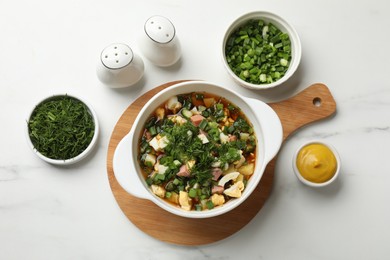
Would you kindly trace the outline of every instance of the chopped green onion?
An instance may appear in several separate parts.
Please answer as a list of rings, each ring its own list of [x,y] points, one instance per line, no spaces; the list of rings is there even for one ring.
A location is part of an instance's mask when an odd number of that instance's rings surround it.
[[[152,136],[158,135],[157,134],[156,128],[157,127],[153,126],[149,128],[149,131]]]
[[[204,130],[207,125],[208,125],[208,121],[205,119],[204,119],[200,122],[199,127],[200,129]]]
[[[207,118],[208,116],[209,118],[210,113],[206,110],[205,109],[202,113],[203,116]]]
[[[230,125],[227,129],[227,131],[230,135],[231,134],[234,132],[235,128],[233,125],[231,127]]]
[[[191,111],[186,108],[185,107],[182,111],[182,115],[186,118],[188,119],[189,118],[193,115]]]
[[[232,112],[235,112],[237,108],[233,105],[231,104],[228,105],[228,110]]]
[[[146,161],[144,162],[145,166],[146,166],[150,168],[153,168],[153,164],[149,161]]]
[[[267,78],[266,74],[260,74],[259,80],[261,81],[259,82],[264,82],[262,83],[266,82]]]
[[[148,178],[147,177],[146,182],[148,185],[149,186],[151,186],[153,183],[153,179],[152,178]]]
[[[176,184],[175,186],[172,181],[170,183],[169,181],[165,187],[166,190],[168,191],[172,191],[176,188]]]
[[[225,53],[227,60],[229,66],[238,77],[247,82],[254,84],[265,84],[274,82],[283,77],[287,71],[291,57],[291,42],[287,33],[282,32],[278,27],[271,23],[267,23],[261,20],[251,20],[243,25],[231,34],[227,41],[225,49]],[[279,73],[274,73],[276,71]]]
[[[214,207],[214,203],[213,202],[209,200],[209,201],[206,202],[206,205],[208,209],[213,209]]]
[[[282,58],[281,60],[280,58],[280,64],[283,66],[287,66],[288,65],[288,61],[286,59]]]
[[[165,175],[163,174],[156,174],[155,178],[158,180],[164,181],[165,179]]]
[[[202,209],[202,205],[198,204],[195,205],[195,210],[197,211],[201,211]]]
[[[198,107],[198,111],[201,112],[205,111],[206,109],[206,107],[201,105],[199,106]]]
[[[219,103],[217,103],[216,106],[217,110],[222,110],[224,106],[223,104]]]
[[[188,195],[189,197],[194,198],[197,196],[197,190],[193,188],[189,190]]]
[[[178,185],[182,183],[181,182],[179,179],[174,179],[173,182],[174,185]]]

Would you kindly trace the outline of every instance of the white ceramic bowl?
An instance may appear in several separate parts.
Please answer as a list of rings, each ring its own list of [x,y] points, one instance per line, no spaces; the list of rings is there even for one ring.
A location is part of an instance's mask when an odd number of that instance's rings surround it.
[[[276,155],[280,148],[282,141],[282,126],[279,118],[275,112],[265,103],[254,99],[244,97],[230,90],[212,83],[201,81],[191,81],[180,83],[163,90],[150,99],[141,110],[136,118],[130,131],[120,142],[115,151],[113,159],[113,168],[115,176],[120,185],[129,193],[136,197],[150,200],[162,208],[174,214],[185,217],[192,218],[202,218],[213,217],[228,212],[236,207],[249,197],[258,184],[262,176],[268,162]],[[210,210],[200,211],[186,211],[178,207],[166,202],[152,193],[148,187],[142,175],[138,160],[138,145],[141,132],[148,117],[159,106],[171,97],[176,95],[194,92],[193,91],[211,93],[223,97],[235,104],[244,112],[248,119],[252,124],[258,141],[257,148],[257,156],[255,164],[255,171],[240,198],[230,200],[225,204]]]
[[[49,158],[40,153],[34,146],[30,138],[29,133],[28,122],[25,129],[27,140],[29,146],[38,157],[48,163],[56,165],[70,165],[78,162],[85,158],[89,154],[91,153],[97,142],[98,137],[99,133],[99,125],[97,116],[95,112],[89,104],[84,100],[78,97],[73,96],[68,94],[57,94],[45,98],[38,103],[29,113],[26,121],[29,121],[36,107],[40,104],[51,99],[62,96],[67,96],[78,100],[85,104],[92,116],[94,123],[95,128],[94,129],[94,135],[90,143],[86,149],[80,154],[75,157],[69,159],[63,160]]]
[[[301,44],[300,39],[296,31],[289,23],[279,16],[270,12],[264,11],[256,11],[249,13],[245,14],[239,17],[234,21],[232,23],[225,32],[222,44],[222,56],[224,65],[230,76],[240,85],[246,88],[251,89],[267,89],[275,87],[284,83],[292,76],[297,69],[299,65],[301,58]],[[265,84],[255,84],[249,83],[243,80],[236,75],[231,69],[228,64],[225,53],[226,45],[227,41],[232,33],[238,29],[241,26],[253,19],[261,19],[268,23],[272,23],[279,28],[282,32],[286,32],[289,36],[291,43],[291,60],[288,69],[283,77],[271,83]]]
[[[306,185],[313,187],[322,187],[327,186],[335,181],[338,177],[340,173],[340,169],[341,163],[340,157],[337,151],[333,146],[322,141],[317,140],[313,140],[303,144],[298,148],[293,157],[292,163],[294,172],[297,177],[300,181]],[[308,180],[306,179],[301,175],[296,163],[298,155],[301,150],[301,149],[310,144],[321,144],[329,148],[333,153],[335,157],[337,162],[337,166],[336,171],[332,178],[325,182],[320,183],[316,183]]]

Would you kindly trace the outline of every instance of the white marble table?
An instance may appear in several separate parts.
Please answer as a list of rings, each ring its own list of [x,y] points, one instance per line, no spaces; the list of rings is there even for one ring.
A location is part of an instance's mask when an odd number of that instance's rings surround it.
[[[388,259],[390,255],[390,203],[390,173],[389,169],[390,125],[389,33],[390,19],[390,3],[384,0],[361,1],[282,1],[204,1],[155,0],[131,1],[80,1],[16,0],[0,2],[0,120],[1,124],[0,147],[0,259],[245,259],[295,259]],[[304,89],[312,83],[323,82],[329,87],[338,105],[336,115],[331,119],[304,128],[291,137],[283,146],[278,157],[272,194],[264,207],[250,223],[235,235],[211,245],[195,247],[185,247],[167,244],[149,237],[129,222],[116,203],[108,183],[106,168],[107,146],[115,123],[130,103],[143,93],[157,85],[177,79],[203,79],[224,85],[248,96],[254,96],[267,102],[285,99]],[[229,78],[221,62],[220,48],[223,31],[233,19],[244,13],[255,10],[266,10],[277,13],[292,23],[300,35],[303,47],[302,62],[297,73],[284,88],[260,92],[240,88]],[[87,160],[68,168],[54,167],[43,162],[32,153],[26,143],[24,130],[27,115],[37,101],[46,96],[61,92],[71,93],[87,99],[97,112],[102,128],[98,147]],[[182,61],[176,66],[166,69],[156,67],[145,60],[145,76],[141,83],[132,89],[113,90],[102,85],[96,78],[95,67],[100,51],[107,45],[114,42],[125,42],[138,52],[137,39],[145,20],[155,14],[165,15],[175,24],[183,49]],[[291,159],[296,148],[304,142],[314,138],[329,142],[337,148],[342,158],[342,172],[338,181],[328,188],[314,189],[302,185],[293,174]]]

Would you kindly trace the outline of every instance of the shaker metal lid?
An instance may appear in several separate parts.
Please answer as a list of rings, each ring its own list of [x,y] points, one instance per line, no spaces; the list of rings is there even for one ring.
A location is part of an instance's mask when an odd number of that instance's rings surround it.
[[[165,43],[169,43],[175,36],[175,28],[173,24],[172,24],[170,20],[162,16],[151,16],[146,22],[144,26],[145,33],[155,42],[164,44]]]
[[[131,63],[133,59],[133,51],[128,45],[120,43],[115,43],[108,46],[102,51],[101,56],[101,61],[103,65],[110,69],[119,69],[124,67]]]

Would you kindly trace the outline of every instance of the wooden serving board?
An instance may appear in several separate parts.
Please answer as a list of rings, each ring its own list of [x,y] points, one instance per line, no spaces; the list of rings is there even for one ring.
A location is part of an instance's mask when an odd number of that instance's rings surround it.
[[[113,170],[113,155],[118,144],[129,131],[139,111],[148,100],[161,90],[182,81],[177,81],[164,84],[149,91],[133,102],[125,111],[117,123],[112,133],[108,148],[107,161],[107,169],[109,181],[114,197],[122,210],[131,222],[144,232],[155,238],[165,242],[181,245],[189,245],[193,246],[212,243],[228,237],[243,228],[260,211],[270,194],[274,178],[275,158],[269,163],[259,184],[248,199],[235,209],[221,216],[204,219],[192,219],[176,216],[160,208],[150,201],[134,197],[123,190],[115,178]],[[283,126],[283,140],[296,130],[305,125],[328,117],[336,111],[336,104],[328,88],[322,84],[314,84],[288,100],[269,104],[276,112],[280,118]]]

